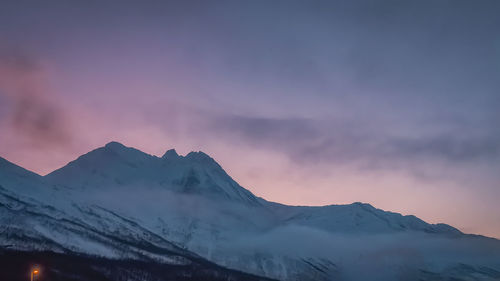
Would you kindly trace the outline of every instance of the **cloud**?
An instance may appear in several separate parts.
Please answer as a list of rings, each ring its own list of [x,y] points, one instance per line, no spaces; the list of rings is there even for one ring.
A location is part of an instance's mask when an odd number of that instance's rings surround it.
[[[494,130],[479,134],[471,134],[469,129],[463,126],[450,133],[444,133],[444,129],[437,133],[422,133],[417,137],[392,135],[388,132],[371,128],[358,123],[345,120],[339,121],[323,121],[301,118],[274,118],[252,117],[233,115],[223,115],[214,118],[209,131],[213,130],[234,139],[255,147],[280,151],[296,162],[309,164],[314,163],[354,163],[364,167],[382,168],[395,167],[414,168],[415,164],[428,163],[433,161],[437,163],[475,163],[479,161],[494,162],[500,158],[500,135]]]
[[[0,99],[2,102],[0,109],[2,112],[1,118],[6,122],[8,127],[21,136],[33,145],[42,146],[54,146],[67,145],[71,140],[70,128],[66,114],[49,88],[46,71],[40,61],[30,56],[15,50],[0,48]]]
[[[226,115],[215,117],[214,123],[216,129],[225,131],[228,133],[244,138],[248,141],[258,144],[263,144],[267,142],[272,142],[291,141],[292,145],[298,142],[300,143],[315,139],[321,136],[313,121],[305,118],[281,118],[248,117],[236,115]]]
[[[313,228],[294,225],[286,225],[278,227],[259,235],[242,235],[224,243],[223,247],[226,253],[231,251],[234,255],[263,256],[270,251],[274,254],[274,260],[280,262],[290,261],[291,257],[300,257],[302,261],[309,260],[318,264],[326,265],[325,260],[333,262],[336,266],[324,268],[331,278],[338,280],[382,280],[419,280],[423,270],[446,273],[445,269],[454,267],[461,263],[476,265],[498,267],[497,262],[499,245],[493,240],[465,237],[461,239],[456,239],[422,233],[408,232],[385,234],[374,234],[344,233],[340,232],[332,233],[326,232]]]
[[[402,157],[420,157],[418,156],[441,158],[451,162],[463,161],[468,162],[482,159],[487,160],[497,160],[500,155],[500,139],[494,136],[486,137],[469,137],[447,135],[418,139],[396,139],[386,142],[387,150],[392,150],[394,155]]]

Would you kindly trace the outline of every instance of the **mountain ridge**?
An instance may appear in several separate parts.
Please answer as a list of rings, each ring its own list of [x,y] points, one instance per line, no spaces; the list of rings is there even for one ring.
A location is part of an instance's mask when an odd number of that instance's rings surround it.
[[[134,148],[127,147],[117,142],[110,142],[104,146],[93,150],[81,156],[62,167],[43,177],[49,182],[64,186],[75,186],[75,179],[82,179],[77,188],[94,185],[107,186],[142,184],[166,186],[179,191],[209,194],[217,197],[225,197],[229,199],[236,199],[250,204],[259,205],[258,200],[253,194],[236,183],[213,158],[201,151],[188,153],[185,157],[178,155],[175,151],[169,150],[161,157],[148,154]]]
[[[447,224],[430,224],[412,215],[403,215],[378,209],[367,203],[317,206],[292,206],[271,202],[256,196],[233,180],[213,158],[202,152],[191,152],[183,157],[170,148],[161,158],[115,142],[111,142],[87,153],[45,176],[32,176],[31,172],[5,160],[0,160],[0,176],[0,227],[0,244],[12,245],[19,250],[49,250],[57,252],[69,251],[120,259],[151,259],[170,264],[186,264],[195,256],[228,268],[284,281],[371,280],[355,277],[361,269],[377,274],[369,264],[376,260],[383,263],[384,275],[383,280],[395,280],[408,267],[415,269],[415,280],[432,280],[436,277],[450,278],[465,270],[471,276],[483,276],[485,280],[493,280],[500,272],[500,241],[465,234]],[[414,264],[415,256],[427,262]],[[401,262],[393,264],[394,257]]]
[[[178,154],[175,149],[169,149],[160,157],[150,154],[144,152],[135,148],[126,146],[119,142],[115,141],[111,141],[106,144],[80,156],[76,159],[44,176],[41,176],[33,172],[11,162],[4,158],[0,157],[0,169],[2,166],[2,162],[7,163],[11,166],[16,167],[16,170],[22,170],[47,180],[52,183],[58,183],[58,180],[52,181],[55,176],[69,166],[74,165],[80,161],[88,161],[87,156],[97,153],[110,155],[116,159],[123,161],[130,167],[135,167],[136,165],[132,160],[136,160],[143,161],[146,156],[157,161],[166,160],[174,160],[184,159],[197,161],[206,164],[210,164],[214,165],[235,182],[214,159],[207,154],[201,151],[192,151],[183,156]],[[314,206],[302,205],[288,205],[280,203],[268,201],[254,195],[249,190],[237,185],[254,196],[256,201],[263,201],[270,204],[274,204],[286,207],[309,208],[333,208],[341,206],[365,206],[388,213],[396,214],[406,218],[415,218],[426,223],[426,222],[413,215],[404,215],[400,213],[388,211],[376,208],[371,204],[363,202],[355,202],[348,204],[331,204]],[[434,226],[442,225],[453,232],[461,234],[461,231],[444,223],[435,223]],[[182,183],[190,185],[189,176]],[[124,153],[132,153],[135,159],[131,159],[130,155]],[[124,159],[123,155],[127,155],[129,159]],[[104,161],[108,165],[111,163]]]

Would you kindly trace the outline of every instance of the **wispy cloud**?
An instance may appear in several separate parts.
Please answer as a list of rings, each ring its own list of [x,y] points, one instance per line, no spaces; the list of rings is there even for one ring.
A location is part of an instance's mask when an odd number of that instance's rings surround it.
[[[47,146],[54,146],[65,145],[69,143],[71,139],[70,128],[64,111],[50,90],[44,67],[37,59],[28,55],[12,49],[0,48],[0,97],[2,100],[1,108],[2,112],[1,118],[6,122],[8,127],[34,145]]]
[[[209,129],[256,147],[282,152],[295,161],[303,163],[355,163],[364,167],[383,168],[400,166],[406,168],[435,161],[441,163],[466,164],[484,161],[494,163],[500,159],[500,137],[494,129],[479,135],[473,134],[465,127],[452,133],[422,134],[417,137],[391,135],[391,133],[363,126],[354,122],[317,121],[311,119],[295,118],[283,119],[227,115],[214,118],[212,125]]]

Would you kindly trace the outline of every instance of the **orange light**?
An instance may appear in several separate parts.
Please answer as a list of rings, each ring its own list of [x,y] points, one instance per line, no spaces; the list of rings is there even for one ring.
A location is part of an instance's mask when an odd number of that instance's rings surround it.
[[[38,270],[34,270],[33,273],[34,274],[38,274],[40,272]]]

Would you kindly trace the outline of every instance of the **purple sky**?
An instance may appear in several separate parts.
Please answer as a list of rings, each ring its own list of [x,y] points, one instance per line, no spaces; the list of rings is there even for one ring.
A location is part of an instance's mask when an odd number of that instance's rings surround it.
[[[446,222],[468,232],[500,237],[500,35],[500,5],[497,1],[274,1],[76,1],[2,1],[0,12],[0,156],[41,174],[46,174],[94,148],[115,140],[159,156],[172,147],[182,154],[201,149],[216,159],[240,184],[266,199],[289,204],[316,205],[362,201],[387,210],[416,215],[430,222]]]

